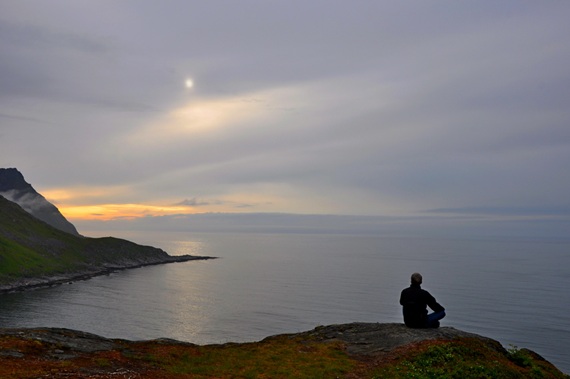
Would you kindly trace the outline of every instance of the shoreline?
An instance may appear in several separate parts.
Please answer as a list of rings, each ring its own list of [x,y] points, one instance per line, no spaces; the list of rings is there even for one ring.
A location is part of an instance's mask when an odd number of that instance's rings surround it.
[[[14,282],[13,284],[0,285],[0,294],[4,294],[52,287],[75,282],[88,280],[95,277],[107,275],[115,272],[157,265],[186,262],[196,260],[202,260],[217,259],[217,257],[184,255],[178,256],[169,256],[162,260],[150,262],[141,262],[119,266],[109,265],[100,267],[95,269],[59,274],[51,276],[32,278],[24,278]]]

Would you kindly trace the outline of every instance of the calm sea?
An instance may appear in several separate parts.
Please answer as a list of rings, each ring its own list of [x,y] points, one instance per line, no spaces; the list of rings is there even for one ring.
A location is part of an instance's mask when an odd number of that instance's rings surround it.
[[[358,235],[221,233],[144,232],[84,233],[91,236],[112,235],[159,247],[174,255],[187,254],[218,256],[216,260],[187,262],[130,270],[67,285],[21,293],[0,295],[0,327],[62,327],[82,330],[109,337],[140,340],[166,337],[200,344],[255,341],[274,334],[300,332],[325,324],[358,322],[401,322],[401,311],[398,303],[400,291],[408,285],[410,273],[417,271],[424,275],[424,285],[446,309],[448,314],[441,324],[494,338],[508,348],[512,345],[534,350],[570,374],[570,297],[568,289],[570,274],[570,242],[396,238]]]

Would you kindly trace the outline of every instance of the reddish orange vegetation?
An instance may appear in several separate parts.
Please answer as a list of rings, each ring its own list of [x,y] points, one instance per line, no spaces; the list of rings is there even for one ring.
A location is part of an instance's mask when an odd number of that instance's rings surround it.
[[[0,349],[2,353],[0,360],[0,378],[8,379],[45,378],[161,378],[167,378],[153,368],[141,361],[135,361],[127,356],[122,352],[115,350],[90,353],[81,353],[73,352],[73,356],[68,359],[64,357],[57,357],[54,353],[54,346],[37,340],[20,339],[15,337],[3,337],[0,341]]]
[[[243,377],[239,374],[235,375],[229,373],[235,368],[235,374],[244,368],[232,366],[236,360],[246,364],[267,359],[263,355],[274,351],[278,354],[283,353],[284,361],[279,363],[294,367],[296,362],[289,362],[288,356],[291,352],[308,356],[314,355],[316,360],[335,360],[339,358],[326,356],[333,350],[343,349],[341,344],[329,344],[324,350],[293,339],[286,341],[285,339],[259,343],[198,346],[187,344],[152,341],[139,342],[115,341],[116,348],[111,350],[87,353],[72,351],[65,347],[35,339],[6,336],[0,336],[0,379],[54,378],[118,378],[143,379],[222,378]],[[188,361],[195,358],[204,360],[201,364],[210,365],[209,371],[220,363],[220,374],[202,373],[184,373],[188,366]],[[275,376],[266,376],[262,368],[253,377],[263,378]],[[281,377],[295,377],[295,375],[285,375]],[[245,351],[246,358],[242,358]]]
[[[350,356],[346,354],[345,345],[340,342],[319,342],[309,337],[278,336],[254,343],[199,346],[168,341],[149,341],[137,342],[117,340],[102,340],[110,346],[108,350],[92,352],[80,352],[81,348],[70,348],[78,345],[58,343],[56,338],[46,342],[45,335],[38,331],[34,336],[10,335],[0,335],[0,379],[58,378],[178,379],[249,378],[346,378],[351,379],[383,377],[405,378],[412,375],[419,378],[452,376],[469,378],[490,377],[502,378],[523,377],[567,378],[548,362],[531,352],[521,352],[520,356],[509,355],[500,346],[468,338],[451,341],[433,340],[409,344],[395,349],[388,353],[379,353],[372,356]],[[75,343],[74,338],[82,339],[69,334],[65,336]],[[425,374],[426,368],[439,375]]]

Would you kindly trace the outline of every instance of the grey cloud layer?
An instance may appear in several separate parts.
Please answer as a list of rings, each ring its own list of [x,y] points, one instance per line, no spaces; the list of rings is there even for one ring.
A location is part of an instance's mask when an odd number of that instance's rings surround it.
[[[452,1],[384,2],[186,1],[135,1],[87,3],[83,8],[70,1],[34,2],[3,3],[0,15],[0,138],[0,157],[4,166],[16,166],[40,186],[125,184],[137,189],[132,198],[142,201],[153,198],[184,199],[197,206],[236,192],[254,192],[267,185],[294,203],[311,205],[316,195],[338,204],[337,209],[307,209],[311,212],[367,213],[382,214],[385,209],[417,210],[480,207],[549,207],[568,206],[570,150],[570,47],[568,43],[570,6],[567,2],[485,1],[467,3]],[[201,101],[223,101],[230,104],[245,103],[258,114],[227,119],[221,128],[208,134],[174,129],[165,115]],[[196,88],[186,92],[182,84],[186,76],[193,76]],[[135,139],[150,130],[147,144]]]

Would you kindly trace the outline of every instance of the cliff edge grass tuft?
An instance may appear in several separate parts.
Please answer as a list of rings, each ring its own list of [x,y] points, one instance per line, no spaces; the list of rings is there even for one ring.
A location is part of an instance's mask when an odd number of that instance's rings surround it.
[[[406,352],[400,354],[398,359],[382,366],[373,372],[373,378],[400,378],[423,379],[453,378],[470,379],[489,378],[500,379],[530,378],[534,379],[545,378],[570,378],[563,374],[551,364],[530,350],[513,348],[505,353],[494,349],[481,340],[467,338],[453,341],[425,341],[411,348],[406,348]]]

